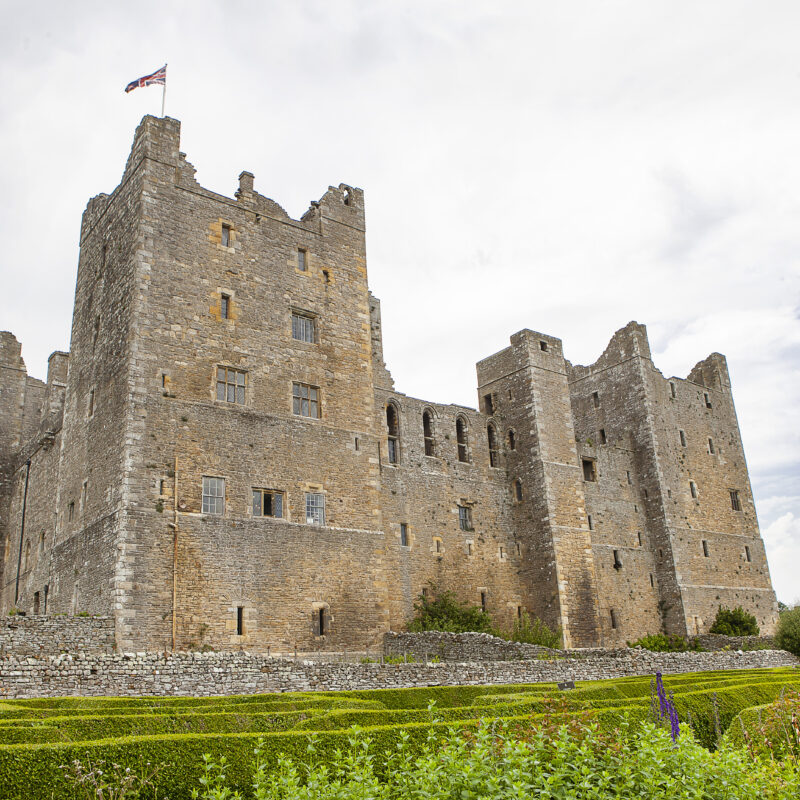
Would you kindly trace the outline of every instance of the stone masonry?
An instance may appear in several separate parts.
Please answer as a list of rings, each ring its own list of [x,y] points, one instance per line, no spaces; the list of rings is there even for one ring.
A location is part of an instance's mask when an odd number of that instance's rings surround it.
[[[478,363],[479,409],[431,403],[399,393],[383,360],[380,303],[368,291],[363,191],[345,184],[330,187],[297,221],[254,188],[253,174],[243,171],[233,198],[200,187],[180,145],[180,122],[147,116],[138,127],[119,187],[90,200],[82,219],[70,352],[52,354],[46,384],[27,375],[19,343],[10,332],[0,333],[0,612],[111,615],[118,650],[334,650],[375,648],[386,631],[403,629],[422,590],[437,585],[484,609],[505,628],[526,611],[563,630],[567,647],[614,646],[660,630],[690,635],[707,631],[719,605],[741,605],[756,615],[763,633],[772,633],[778,614],[756,516],[724,357],[713,353],[685,378],[665,378],[652,363],[645,327],[633,322],[619,331],[595,365],[574,366],[564,358],[561,340],[526,329],[511,336],[510,346]]]

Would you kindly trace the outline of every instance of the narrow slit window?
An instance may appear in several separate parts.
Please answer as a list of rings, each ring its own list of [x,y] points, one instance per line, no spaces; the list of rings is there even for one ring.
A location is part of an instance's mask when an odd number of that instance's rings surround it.
[[[687,442],[685,433],[683,430],[679,430],[679,433],[680,443],[682,447],[686,447],[687,446]]]
[[[641,531],[637,531],[637,534],[638,546],[641,547],[643,543]]]
[[[708,543],[706,540],[702,540],[702,548],[704,557],[708,558],[709,556],[709,548]]]
[[[698,493],[696,483],[690,480],[689,485],[691,497],[696,500],[698,497]]]
[[[732,510],[737,512],[742,510],[739,493],[738,490],[730,490],[730,494],[731,506]]]
[[[319,609],[318,614],[318,628],[320,636],[325,636],[327,633],[327,622],[326,615],[324,607]]]
[[[457,450],[458,460],[460,462],[467,463],[469,460],[467,427],[466,421],[460,416],[456,421]]]
[[[654,588],[654,576],[651,572],[649,575],[649,577],[651,588]]]
[[[229,247],[231,239],[231,225],[223,223],[221,226],[221,245],[224,247]]]
[[[628,469],[626,472],[626,477],[628,485],[631,485],[632,483],[631,473]]]
[[[435,539],[434,540],[435,548],[435,552],[437,553],[441,553],[442,551],[442,543],[441,539],[437,538]]]
[[[423,427],[424,451],[426,456],[435,456],[435,442],[433,428],[433,421],[432,414],[429,410],[425,410],[422,417]]]
[[[467,542],[466,549],[467,547],[467,555],[472,557],[473,553],[473,543],[471,542]]]
[[[595,392],[592,393],[592,397],[593,407],[595,408],[599,408],[600,406],[600,402],[599,393],[595,391]]]
[[[91,389],[89,394],[88,405],[88,417],[92,417],[94,415],[95,401],[95,389]]]
[[[613,630],[618,628],[618,621],[617,614],[615,609],[610,609],[611,626]]]
[[[237,610],[237,635],[242,636],[244,633],[244,607],[238,605]]]
[[[613,560],[614,558],[613,566],[615,570],[620,570],[622,567],[622,563],[619,552],[616,548],[613,552]]]
[[[485,614],[487,610],[487,595],[485,591],[480,592],[481,609]]]
[[[598,434],[599,432],[599,439],[600,443],[604,445],[607,444],[607,439],[606,432],[604,428],[600,428]]]
[[[749,546],[745,545],[745,557],[747,562],[752,562],[751,553]]]
[[[489,459],[491,467],[499,467],[499,455],[497,437],[495,426],[492,423],[487,428],[487,435],[489,451]]]
[[[298,269],[303,272],[306,272],[308,268],[307,255],[306,249],[302,248],[298,248],[297,254],[298,262]]]
[[[708,410],[712,408],[712,404],[710,400],[710,397],[708,393],[704,393],[704,400],[705,406]]]
[[[516,438],[513,429],[508,430],[508,440],[509,450],[514,451],[516,448]]]
[[[230,295],[224,293],[221,294],[220,309],[220,315],[222,319],[230,319],[230,303],[231,299]]]
[[[676,386],[674,382],[670,382],[670,390],[671,396],[672,398],[676,398]]]
[[[715,454],[715,450],[714,443],[712,438],[708,438],[708,442],[709,454]]]
[[[400,523],[400,542],[401,546],[405,547],[409,547],[408,531],[408,527],[407,523]]]
[[[590,513],[589,515],[587,515],[588,525],[589,531],[594,530],[593,516]]]
[[[523,498],[523,490],[521,478],[514,481],[514,492],[515,498],[517,502],[521,502]]]
[[[494,407],[493,398],[491,393],[484,395],[484,410],[487,415],[490,416],[494,414]]]
[[[397,408],[393,403],[388,403],[386,409],[386,418],[388,433],[388,460],[390,464],[398,464],[400,459],[399,434],[399,420]]]

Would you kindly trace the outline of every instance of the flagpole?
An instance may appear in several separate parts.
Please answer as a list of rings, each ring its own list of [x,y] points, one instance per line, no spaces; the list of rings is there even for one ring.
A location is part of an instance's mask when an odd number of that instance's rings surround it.
[[[163,88],[162,95],[162,112],[161,117],[163,118],[165,115],[165,106],[166,84],[166,68],[167,64],[164,65],[165,72]]]

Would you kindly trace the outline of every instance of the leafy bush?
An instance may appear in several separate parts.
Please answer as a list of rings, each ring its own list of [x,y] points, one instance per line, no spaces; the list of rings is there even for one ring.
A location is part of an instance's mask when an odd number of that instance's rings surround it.
[[[651,651],[660,652],[673,652],[700,651],[703,649],[696,640],[687,640],[685,637],[678,635],[654,634],[645,636],[633,642],[628,642],[628,647],[634,648],[638,646]]]
[[[470,606],[458,600],[452,592],[448,591],[437,592],[433,586],[430,596],[421,595],[414,606],[415,616],[406,628],[411,632],[438,631],[457,633],[470,632],[492,632],[491,618],[480,607]]]
[[[551,630],[539,617],[531,617],[528,612],[523,610],[521,615],[515,622],[513,628],[510,632],[499,630],[492,631],[496,636],[510,641],[543,646],[552,649],[560,649],[562,645],[562,632],[560,628],[555,631]]]
[[[731,636],[757,636],[760,631],[755,616],[747,612],[740,606],[730,609],[720,606],[713,624],[710,629],[709,633]]]
[[[733,746],[746,747],[753,757],[789,759],[800,765],[800,692],[791,690],[784,693],[773,703],[744,709],[731,724],[723,739]]]
[[[792,653],[800,658],[800,605],[783,612],[780,616],[775,641],[777,647]]]

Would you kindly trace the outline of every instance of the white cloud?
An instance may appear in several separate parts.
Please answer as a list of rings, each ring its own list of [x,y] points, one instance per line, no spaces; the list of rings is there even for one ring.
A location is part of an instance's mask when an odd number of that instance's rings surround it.
[[[789,605],[800,604],[800,582],[798,578],[798,565],[800,565],[800,517],[791,512],[786,512],[776,519],[762,531],[765,543],[772,580],[779,600]]]

